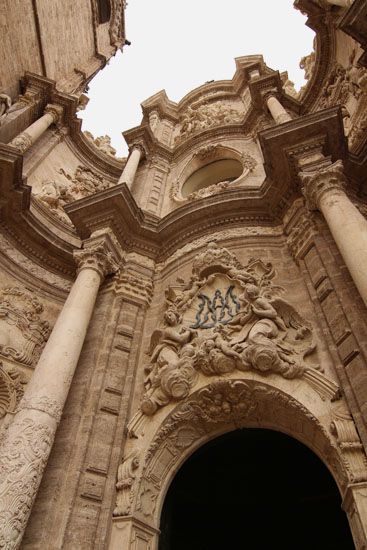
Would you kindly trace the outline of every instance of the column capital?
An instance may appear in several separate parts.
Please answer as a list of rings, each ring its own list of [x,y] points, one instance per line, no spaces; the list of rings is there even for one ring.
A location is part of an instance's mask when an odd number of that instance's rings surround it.
[[[343,168],[343,163],[340,159],[335,162],[319,169],[310,172],[304,171],[299,173],[299,176],[303,185],[302,191],[305,198],[307,207],[311,210],[319,210],[321,198],[327,193],[340,194],[344,194],[346,179]]]
[[[44,110],[45,115],[46,114],[50,114],[53,118],[53,123],[57,123],[61,121],[63,114],[63,109],[60,105],[52,104],[47,104]]]
[[[134,142],[136,143],[132,143],[129,147],[129,155],[130,153],[130,156],[134,149],[139,151],[141,156],[141,158],[147,158],[147,153],[146,149],[142,143],[140,142]]]
[[[91,237],[84,241],[82,249],[74,251],[74,258],[77,265],[78,274],[83,269],[93,269],[99,274],[102,280],[108,275],[118,273],[123,259],[123,253],[113,234],[110,230],[102,230],[94,232]]]

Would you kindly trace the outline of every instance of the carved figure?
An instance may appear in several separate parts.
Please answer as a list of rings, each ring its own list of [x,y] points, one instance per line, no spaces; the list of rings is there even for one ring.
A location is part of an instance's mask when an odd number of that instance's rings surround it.
[[[136,471],[140,465],[139,459],[136,453],[133,453],[124,459],[118,468],[116,488],[117,490],[116,506],[113,512],[113,516],[124,516],[129,514],[130,512],[132,496],[132,488],[136,475]]]
[[[153,332],[149,353],[152,360],[147,368],[146,391],[141,408],[144,414],[152,415],[161,407],[173,400],[180,400],[188,396],[195,383],[199,372],[206,376],[224,376],[235,371],[255,370],[262,375],[274,373],[288,379],[305,376],[311,367],[305,363],[305,358],[315,350],[311,327],[288,302],[277,296],[283,289],[270,281],[274,276],[273,266],[258,259],[250,259],[246,267],[242,266],[232,253],[210,242],[207,250],[195,258],[193,265],[193,275],[189,282],[178,295],[172,291],[165,292],[170,304],[164,316],[164,327]],[[191,311],[196,302],[195,323],[189,325],[185,319],[186,312]],[[220,274],[222,288],[215,288],[217,278]],[[223,290],[226,278],[228,286]]]
[[[155,331],[152,336],[150,349],[151,355],[151,365],[146,368],[148,374],[145,386],[147,390],[141,408],[145,414],[151,415],[161,406],[165,405],[172,399],[181,399],[188,395],[192,380],[195,376],[195,372],[192,366],[192,360],[195,350],[188,344],[195,334],[194,329],[182,327],[178,331],[176,327],[181,319],[176,310],[168,309],[164,316],[164,327]]]

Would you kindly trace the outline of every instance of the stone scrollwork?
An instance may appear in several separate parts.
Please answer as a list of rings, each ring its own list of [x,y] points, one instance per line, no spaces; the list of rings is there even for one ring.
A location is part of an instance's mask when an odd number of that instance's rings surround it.
[[[0,333],[0,354],[3,356],[27,365],[34,365],[36,362],[43,346],[47,340],[51,330],[48,321],[42,319],[43,307],[36,297],[32,296],[21,288],[17,287],[11,287],[0,290],[0,324],[2,325]]]
[[[333,412],[333,419],[330,426],[331,433],[335,436],[345,462],[351,481],[355,483],[367,480],[366,472],[367,464],[367,459],[363,449],[363,447],[355,426],[353,419],[348,411],[341,406]]]
[[[207,251],[197,256],[193,262],[193,274],[188,284],[166,290],[166,308],[162,325],[153,332],[149,351],[150,361],[146,368],[145,392],[141,406],[144,415],[152,415],[161,407],[171,402],[184,399],[189,395],[199,376],[224,376],[235,372],[252,370],[263,376],[273,373],[288,379],[304,377],[309,369],[320,369],[307,358],[314,353],[316,348],[311,324],[303,318],[289,302],[280,297],[285,290],[272,282],[275,272],[273,266],[258,259],[252,259],[243,267],[233,254],[224,248],[220,248],[214,243],[210,243]]]
[[[18,427],[17,435],[10,434],[11,427],[4,433],[4,449],[5,441],[8,437],[12,444],[7,446],[7,452],[3,452],[0,457],[0,503],[0,523],[2,527],[0,531],[0,548],[18,548],[23,533],[28,519],[36,492],[46,463],[53,439],[53,434],[51,429],[28,418],[24,418]],[[14,502],[18,503],[16,517],[9,513],[8,509]]]
[[[0,420],[9,412],[14,412],[18,403],[23,395],[26,382],[24,375],[19,371],[12,367],[5,367],[0,361]]]
[[[137,453],[133,452],[130,456],[128,456],[123,460],[118,469],[116,486],[117,494],[116,506],[113,512],[113,516],[127,516],[130,512],[132,501],[132,488],[140,462]]]

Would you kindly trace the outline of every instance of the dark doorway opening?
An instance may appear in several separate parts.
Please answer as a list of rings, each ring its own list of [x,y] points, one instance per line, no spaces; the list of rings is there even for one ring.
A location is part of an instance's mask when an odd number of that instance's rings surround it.
[[[261,429],[243,429],[226,434],[208,443],[193,454],[184,464],[175,477],[168,491],[162,511],[159,550],[353,550],[354,546],[346,515],[341,509],[341,498],[337,487],[330,473],[318,457],[304,445],[292,438],[276,431]]]

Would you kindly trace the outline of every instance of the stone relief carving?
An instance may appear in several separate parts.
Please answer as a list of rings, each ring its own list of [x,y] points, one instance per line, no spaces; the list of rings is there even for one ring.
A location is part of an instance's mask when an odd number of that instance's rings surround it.
[[[117,490],[117,495],[116,506],[113,512],[113,516],[124,516],[129,514],[130,512],[132,501],[132,495],[131,490],[136,476],[136,472],[139,466],[139,459],[136,453],[133,453],[124,459],[118,468],[116,488]]]
[[[218,379],[196,392],[176,407],[166,418],[160,426],[147,451],[141,475],[140,487],[134,488],[137,492],[136,510],[146,517],[153,518],[158,499],[162,493],[162,488],[167,480],[167,474],[176,470],[184,452],[186,456],[190,447],[193,451],[200,442],[208,441],[214,433],[222,433],[221,427],[225,425],[232,429],[241,427],[273,425],[275,419],[279,427],[287,433],[293,433],[295,425],[301,425],[305,433],[318,434],[319,448],[332,471],[342,486],[345,486],[350,478],[346,462],[326,427],[303,405],[289,395],[258,381]]]
[[[225,180],[190,193],[187,197],[182,197],[181,190],[183,182],[176,180],[171,187],[170,196],[176,202],[180,202],[188,201],[215,195],[226,189],[235,185],[232,180]],[[255,170],[258,163],[249,153],[245,152],[241,157],[243,172],[241,176],[241,180]],[[202,160],[215,160],[218,156],[218,146],[210,145],[200,148],[194,155],[194,157],[198,157]]]
[[[17,287],[1,289],[0,294],[0,354],[27,365],[32,365],[36,364],[40,353],[51,331],[48,321],[42,319],[42,315],[44,308],[37,298]]]
[[[244,114],[220,101],[217,101],[212,103],[205,102],[201,104],[194,104],[188,107],[184,113],[180,116],[180,133],[175,139],[176,144],[199,132],[207,129],[211,127],[227,124],[233,124],[240,123]]]
[[[243,237],[252,235],[255,236],[265,235],[272,236],[279,236],[283,235],[283,230],[282,226],[268,227],[252,226],[245,226],[245,227],[229,229],[223,231],[219,231],[195,240],[188,244],[178,249],[163,262],[161,264],[157,264],[156,269],[159,271],[166,267],[174,261],[180,258],[189,252],[204,246],[210,242],[214,242],[231,238]]]
[[[12,438],[12,445],[7,447],[9,452],[0,454],[0,493],[3,497],[0,502],[0,520],[2,527],[0,538],[0,548],[9,548],[9,540],[12,548],[18,547],[28,519],[41,476],[48,458],[48,452],[44,451],[51,448],[53,437],[52,430],[44,425],[38,424],[33,419],[23,418],[17,436]],[[17,516],[9,516],[8,508],[11,502],[19,502]],[[5,431],[4,440],[8,437],[9,432]]]
[[[0,361],[0,420],[9,412],[15,411],[16,407],[24,393],[24,388],[27,381],[22,372],[13,367],[5,366]]]
[[[111,138],[107,135],[101,136],[94,138],[93,134],[89,131],[85,131],[83,132],[89,141],[91,141],[95,146],[95,147],[105,154],[114,157],[116,157],[116,149],[113,148],[111,144]]]
[[[343,407],[341,406],[334,411],[333,418],[330,427],[331,433],[336,437],[338,445],[344,458],[346,467],[348,471],[351,481],[355,483],[357,482],[366,481],[367,477],[366,473],[367,463],[367,459],[353,420],[349,412]]]
[[[245,267],[226,248],[220,248],[214,243],[210,243],[207,250],[194,258],[192,276],[187,285],[167,289],[166,294],[166,309],[161,326],[153,332],[149,349],[150,361],[146,369],[145,392],[141,406],[142,413],[152,415],[161,407],[173,401],[181,400],[188,396],[199,375],[210,376],[220,376],[239,371],[254,370],[262,375],[273,373],[289,379],[305,376],[308,369],[320,369],[314,362],[310,364],[307,358],[315,352],[316,347],[311,324],[303,318],[289,302],[280,297],[285,290],[272,282],[275,273],[272,265],[259,259],[251,259]]]
[[[62,168],[57,171],[65,178],[63,181],[44,180],[40,191],[35,193],[35,197],[50,209],[53,214],[66,224],[72,225],[70,220],[63,209],[63,205],[91,195],[108,188],[112,185],[102,177],[86,167],[79,165],[76,169],[73,175],[67,173]]]

